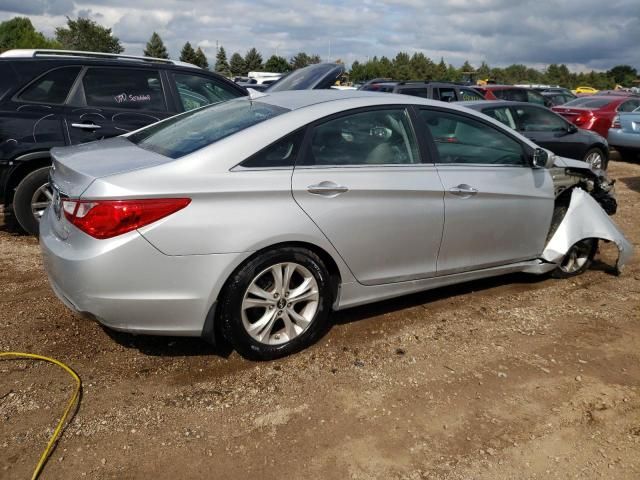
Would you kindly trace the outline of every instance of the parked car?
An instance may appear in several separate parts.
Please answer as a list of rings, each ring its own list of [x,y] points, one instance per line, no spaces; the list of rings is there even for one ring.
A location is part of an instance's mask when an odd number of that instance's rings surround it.
[[[552,110],[558,113],[573,123],[580,128],[595,131],[604,138],[608,137],[609,129],[615,116],[619,112],[629,112],[640,106],[640,98],[617,95],[592,95],[594,96],[581,97],[571,101],[561,106],[552,107]]]
[[[367,91],[403,94],[448,102],[462,101],[483,100],[483,96],[476,90],[469,86],[445,82],[417,81],[396,81],[384,79],[369,82],[360,88],[360,90]]]
[[[339,80],[344,76],[345,72],[344,64],[324,63],[310,65],[293,71],[285,75],[267,87],[266,91],[273,93],[282,91],[295,90],[329,89]]]
[[[630,112],[620,112],[614,117],[609,133],[609,142],[619,153],[623,160],[630,161],[636,161],[640,152],[640,107]]]
[[[585,161],[594,169],[606,169],[608,164],[609,152],[607,141],[597,133],[588,130],[580,129],[560,115],[542,106],[523,102],[484,101],[480,102],[465,102],[465,106],[481,112],[516,130],[538,145],[555,153],[560,156]]]
[[[598,90],[592,87],[586,86],[577,86],[575,90],[571,91],[577,95],[580,94],[585,95],[590,95],[597,94]]]
[[[83,143],[123,134],[176,114],[206,105],[246,95],[246,90],[221,76],[189,64],[170,60],[86,52],[42,50],[11,50],[0,55],[0,179],[0,200],[5,204],[5,218],[11,222],[11,214],[26,232],[33,234],[38,232],[38,221],[51,197],[48,181],[51,147]]]
[[[506,85],[489,84],[481,86],[474,87],[483,94],[486,100],[502,100],[523,102],[527,102],[547,106],[551,106],[551,102],[544,97],[540,92],[530,88],[517,87],[512,85]]]
[[[582,190],[596,174],[582,162],[557,157],[497,121],[467,108],[407,95],[382,95],[369,92],[329,90],[273,93],[254,98],[241,98],[185,113],[130,134],[85,145],[52,149],[54,201],[41,220],[40,241],[46,270],[55,293],[68,306],[113,329],[146,334],[201,336],[211,341],[228,340],[243,356],[268,360],[300,350],[320,337],[328,324],[331,311],[450,284],[512,272],[553,273],[560,277],[574,276],[587,269],[601,237],[615,242],[620,249],[619,268],[628,260],[632,247],[593,198]]]
[[[547,100],[547,106],[553,106],[562,105],[579,97],[567,91],[552,90],[548,91],[542,91],[541,93],[543,97]]]

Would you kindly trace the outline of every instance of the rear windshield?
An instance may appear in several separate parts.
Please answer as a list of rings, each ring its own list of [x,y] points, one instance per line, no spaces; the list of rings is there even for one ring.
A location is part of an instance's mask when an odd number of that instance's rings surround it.
[[[564,104],[563,107],[568,107],[591,108],[601,108],[607,105],[614,100],[607,98],[581,97],[570,101]]]
[[[319,81],[326,77],[331,73],[335,71],[336,79],[341,71],[341,67],[337,67],[333,64],[314,64],[294,71],[270,86],[268,91],[273,92],[293,90],[303,90],[315,88]]]
[[[194,110],[151,126],[129,136],[128,139],[140,147],[175,159],[191,153],[214,143],[221,139],[288,111],[284,108],[240,98]]]

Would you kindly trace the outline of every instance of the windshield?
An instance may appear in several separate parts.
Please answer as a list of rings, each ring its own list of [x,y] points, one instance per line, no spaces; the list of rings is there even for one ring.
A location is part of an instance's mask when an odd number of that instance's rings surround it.
[[[344,67],[340,65],[324,63],[326,64],[318,64],[310,65],[292,72],[269,87],[268,92],[274,92],[292,90],[303,90],[316,88],[321,81],[326,77],[332,81],[339,77],[342,74]],[[331,87],[328,84],[326,88]]]
[[[129,136],[129,140],[140,147],[175,159],[191,153],[216,142],[221,139],[288,111],[284,108],[240,98],[197,109],[151,126]]]
[[[593,108],[601,108],[607,105],[614,100],[608,98],[588,97],[581,97],[570,101],[564,104],[563,107]]]

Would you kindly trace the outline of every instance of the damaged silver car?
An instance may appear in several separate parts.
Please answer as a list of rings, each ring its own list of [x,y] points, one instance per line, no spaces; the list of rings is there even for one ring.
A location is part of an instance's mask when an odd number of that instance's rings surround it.
[[[631,255],[631,246],[606,213],[616,211],[611,182],[582,163],[556,157],[500,123],[468,108],[404,95],[325,90],[258,94],[195,110],[117,138],[52,151],[54,200],[41,221],[40,241],[49,278],[55,292],[67,306],[117,330],[146,334],[201,336],[211,341],[227,340],[246,358],[271,359],[298,351],[320,338],[334,311],[428,289],[512,272],[551,273],[559,277],[575,276],[588,268],[600,240],[614,241],[620,250],[619,270]]]

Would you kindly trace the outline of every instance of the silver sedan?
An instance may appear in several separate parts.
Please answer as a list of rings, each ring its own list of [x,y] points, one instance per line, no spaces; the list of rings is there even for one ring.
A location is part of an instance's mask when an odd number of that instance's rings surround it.
[[[327,327],[332,311],[432,288],[512,272],[551,273],[560,277],[575,276],[589,267],[600,237],[615,242],[620,250],[619,269],[628,258],[632,247],[592,197],[566,179],[578,178],[561,172],[586,168],[583,162],[557,158],[493,119],[463,107],[402,95],[384,95],[355,91],[295,91],[242,98],[188,112],[118,138],[54,150],[51,177],[55,197],[40,223],[40,240],[51,285],[62,302],[112,329],[139,333],[194,336],[228,341],[245,357],[268,360],[300,350],[318,338]],[[561,190],[555,178],[564,178]]]

